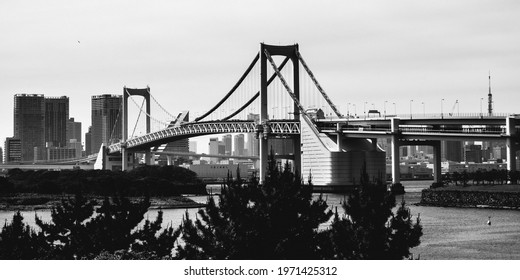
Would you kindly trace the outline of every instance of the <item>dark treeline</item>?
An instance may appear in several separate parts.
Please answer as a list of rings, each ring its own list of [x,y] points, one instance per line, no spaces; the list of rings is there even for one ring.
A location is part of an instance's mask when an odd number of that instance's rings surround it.
[[[173,166],[142,166],[127,172],[103,170],[72,170],[54,171],[40,170],[36,171],[15,169],[9,171],[6,177],[0,177],[0,193],[28,193],[51,194],[73,194],[77,192],[88,194],[105,196],[120,193],[130,196],[141,196],[145,195],[156,196],[176,196],[182,194],[206,194],[205,183],[198,179],[195,173],[184,168]]]
[[[17,212],[10,223],[6,222],[0,234],[0,258],[5,259],[401,259],[410,257],[410,249],[420,244],[422,228],[418,217],[414,220],[404,201],[396,208],[395,196],[382,184],[370,184],[364,168],[360,187],[343,202],[344,215],[340,215],[336,209],[330,209],[324,197],[313,198],[311,184],[303,184],[302,179],[290,171],[290,166],[279,167],[271,155],[265,180],[261,186],[257,178],[228,180],[217,202],[210,196],[206,207],[199,210],[194,220],[186,213],[179,228],[161,228],[162,214],[154,221],[142,221],[150,203],[146,196],[141,202],[132,202],[121,196],[107,197],[99,207],[94,207],[95,202],[84,198],[80,193],[73,199],[64,199],[61,205],[52,210],[52,220],[46,224],[37,217],[36,222],[38,229],[32,229],[23,222],[23,217]]]
[[[504,169],[500,170],[493,169],[491,170],[478,170],[474,172],[469,172],[465,171],[461,172],[456,172],[443,174],[442,181],[444,186],[451,185],[461,186],[476,185],[501,185],[509,183],[516,184],[520,178],[520,171],[509,171]],[[437,187],[434,184],[433,187]]]

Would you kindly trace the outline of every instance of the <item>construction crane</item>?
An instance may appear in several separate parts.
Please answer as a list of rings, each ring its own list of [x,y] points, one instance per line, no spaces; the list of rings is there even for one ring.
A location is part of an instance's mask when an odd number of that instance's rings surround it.
[[[459,107],[458,104],[458,100],[456,100],[452,108],[450,114],[449,112],[449,116],[453,116],[455,108],[456,106],[458,111]],[[458,112],[457,113],[458,115]]]

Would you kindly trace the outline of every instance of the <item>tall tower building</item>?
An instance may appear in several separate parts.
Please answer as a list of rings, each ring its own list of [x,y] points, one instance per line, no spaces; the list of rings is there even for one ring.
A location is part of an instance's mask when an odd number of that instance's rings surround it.
[[[232,153],[232,136],[231,134],[227,134],[223,136],[223,140],[225,147],[225,155],[231,155]]]
[[[45,142],[51,143],[51,146],[58,147],[67,147],[67,124],[69,117],[69,98],[66,96],[62,96],[60,97],[45,97]]]
[[[42,159],[45,146],[45,99],[43,95],[16,94],[14,97],[14,138],[19,139],[21,143],[21,161],[32,161]]]
[[[249,156],[258,156],[259,154],[259,140],[255,137],[255,133],[248,133],[247,137],[248,139],[248,144],[247,148]],[[250,113],[247,117],[248,120],[252,120],[258,122],[259,122],[260,116],[261,115],[257,114]]]
[[[121,111],[122,99],[122,95],[116,95],[105,94],[101,95],[92,96],[92,114],[91,149],[90,153],[96,153],[99,151],[101,144],[109,145],[113,142],[122,139],[122,115]]]
[[[234,136],[234,148],[233,155],[243,156],[244,154],[245,142],[244,138],[244,134],[239,134]]]
[[[85,153],[87,156],[91,154],[92,154],[92,136],[91,129],[92,131],[92,126],[89,126],[88,128],[88,132],[85,133]]]

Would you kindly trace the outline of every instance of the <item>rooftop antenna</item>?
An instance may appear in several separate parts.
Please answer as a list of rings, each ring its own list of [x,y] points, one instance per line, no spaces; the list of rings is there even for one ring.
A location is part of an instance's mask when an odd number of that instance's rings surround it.
[[[491,89],[491,81],[490,70],[488,75],[489,81],[489,85],[488,102],[488,115],[491,116],[493,112],[493,105]]]

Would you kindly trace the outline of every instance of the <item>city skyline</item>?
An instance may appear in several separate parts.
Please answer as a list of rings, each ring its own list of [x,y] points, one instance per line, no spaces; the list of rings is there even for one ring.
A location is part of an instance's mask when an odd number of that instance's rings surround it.
[[[449,112],[457,100],[459,112],[479,112],[481,105],[485,113],[488,89],[488,74],[490,70],[495,112],[518,113],[520,81],[516,78],[520,72],[520,32],[515,27],[519,25],[520,4],[509,1],[464,1],[421,4],[411,1],[384,2],[376,1],[355,4],[326,2],[317,4],[287,1],[276,5],[280,11],[291,10],[297,3],[298,11],[281,17],[271,11],[269,1],[255,4],[226,1],[172,3],[159,1],[152,3],[101,2],[52,1],[28,6],[15,2],[5,4],[0,12],[0,32],[7,43],[0,46],[0,74],[4,78],[0,90],[5,96],[23,93],[70,97],[70,115],[83,124],[86,132],[90,124],[90,96],[104,94],[121,94],[124,86],[142,88],[149,85],[154,95],[172,114],[188,109],[194,114],[206,111],[229,90],[252,57],[258,52],[258,43],[281,44],[299,43],[301,51],[323,87],[342,112],[346,113],[348,103],[352,104],[349,109],[360,115],[365,110],[374,108],[403,114],[439,112],[444,98],[444,109]],[[0,140],[13,136],[12,98],[8,98],[0,114]]]

